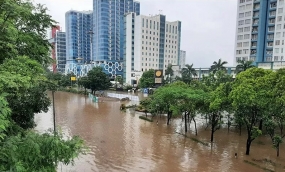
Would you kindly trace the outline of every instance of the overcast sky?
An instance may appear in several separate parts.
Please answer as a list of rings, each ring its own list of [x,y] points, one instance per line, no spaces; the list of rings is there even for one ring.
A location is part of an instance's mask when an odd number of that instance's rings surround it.
[[[233,63],[235,36],[236,20],[237,0],[139,0],[141,3],[141,14],[146,15],[152,14],[154,15],[159,13],[159,10],[162,10],[162,14],[166,15],[166,21],[172,21],[179,20],[182,22],[181,49],[186,51],[186,64],[194,64],[194,67],[209,67],[212,63],[220,58],[223,60],[229,62],[227,66],[231,66]],[[75,10],[92,10],[92,4],[93,0],[33,0],[37,3],[45,4],[49,10],[51,16],[56,20],[65,32],[65,12],[72,9]]]

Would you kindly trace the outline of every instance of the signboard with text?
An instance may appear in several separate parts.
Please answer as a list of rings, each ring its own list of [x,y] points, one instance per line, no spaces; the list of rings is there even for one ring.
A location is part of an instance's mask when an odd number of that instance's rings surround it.
[[[161,70],[155,70],[155,77],[154,75],[155,79],[154,77],[155,81],[155,84],[162,84],[163,79],[162,81],[163,77],[163,71]]]

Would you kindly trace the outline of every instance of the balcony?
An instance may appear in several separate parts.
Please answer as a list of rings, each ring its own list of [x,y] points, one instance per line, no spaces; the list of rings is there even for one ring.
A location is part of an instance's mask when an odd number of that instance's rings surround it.
[[[253,28],[252,33],[257,33],[258,31],[258,29],[254,29]]]

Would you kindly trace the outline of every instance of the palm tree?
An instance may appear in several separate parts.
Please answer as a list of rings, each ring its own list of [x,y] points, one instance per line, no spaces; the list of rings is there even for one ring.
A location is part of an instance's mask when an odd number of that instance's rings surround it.
[[[241,72],[245,71],[250,68],[255,67],[252,63],[254,62],[252,61],[239,60],[237,61],[238,63],[236,67],[236,74],[240,73]]]
[[[226,69],[227,68],[223,66],[228,63],[227,61],[223,61],[220,59],[219,58],[218,62],[214,61],[213,64],[210,69],[210,72],[213,72],[214,75],[217,71],[224,70],[225,72]]]
[[[189,64],[184,65],[187,67],[183,68],[182,68],[181,72],[182,76],[182,80],[187,83],[190,83],[191,79],[192,81],[192,76],[197,76],[197,72],[196,71],[193,67],[193,64],[189,65]]]

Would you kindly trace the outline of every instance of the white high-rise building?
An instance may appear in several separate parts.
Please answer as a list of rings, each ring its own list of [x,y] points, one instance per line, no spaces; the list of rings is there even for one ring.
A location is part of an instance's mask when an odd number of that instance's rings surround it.
[[[137,15],[136,17],[135,13],[128,13],[125,17],[125,53],[124,51],[125,71],[124,76],[126,79],[126,83],[131,84],[136,84],[143,72],[152,69],[160,69],[165,70],[169,64],[175,65],[179,65],[180,51],[181,29],[181,22],[179,21],[170,22],[166,21],[166,16],[161,14],[153,16]]]
[[[257,66],[262,63],[272,63],[270,62],[279,63],[284,61],[284,57],[285,53],[284,49],[285,29],[284,25],[285,17],[285,5],[284,0],[238,0],[236,39],[235,51],[234,64],[239,60],[250,60],[254,62]]]
[[[185,67],[186,55],[186,51],[182,50],[180,50],[180,59],[178,60],[180,60],[179,64],[181,69]]]

